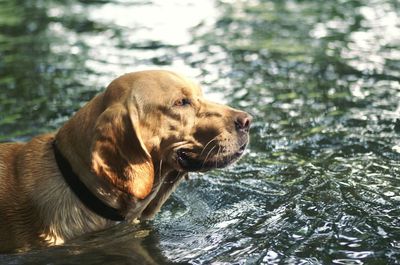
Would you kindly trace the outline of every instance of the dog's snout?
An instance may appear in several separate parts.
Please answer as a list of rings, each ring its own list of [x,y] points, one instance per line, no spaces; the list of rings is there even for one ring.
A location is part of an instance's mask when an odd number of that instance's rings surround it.
[[[248,132],[250,128],[250,125],[252,121],[252,116],[244,112],[240,112],[240,113],[236,115],[235,122],[235,126],[238,131],[241,131]]]

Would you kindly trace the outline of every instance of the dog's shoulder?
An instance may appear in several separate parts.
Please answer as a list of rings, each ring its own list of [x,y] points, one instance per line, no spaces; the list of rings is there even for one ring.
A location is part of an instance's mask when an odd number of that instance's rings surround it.
[[[13,176],[14,174],[14,169],[16,162],[16,158],[18,155],[20,151],[25,145],[25,143],[19,142],[7,142],[5,143],[1,143],[0,146],[0,182],[4,184],[5,178],[9,178]]]
[[[51,143],[54,139],[54,134],[45,134],[34,137],[30,140],[26,142],[4,142],[0,143],[0,182],[4,184],[5,183],[9,183],[17,176],[19,171],[31,160],[42,159],[44,154],[49,153],[44,151],[51,149]]]

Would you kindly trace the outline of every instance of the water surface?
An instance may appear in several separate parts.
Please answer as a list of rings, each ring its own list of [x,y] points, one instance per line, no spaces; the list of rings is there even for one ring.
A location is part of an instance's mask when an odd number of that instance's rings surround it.
[[[68,0],[17,1],[0,1],[0,139],[28,139],[33,135],[58,128],[83,104],[106,86],[109,81],[122,73],[139,69],[158,67],[178,70],[199,80],[210,97],[250,112],[255,118],[249,151],[239,163],[229,169],[194,175],[177,190],[154,221],[137,225],[122,224],[109,230],[80,238],[64,246],[15,255],[0,255],[1,264],[213,264],[398,264],[400,259],[400,35],[399,3],[395,0],[343,1],[336,0],[248,1],[135,1],[131,0],[99,1]]]

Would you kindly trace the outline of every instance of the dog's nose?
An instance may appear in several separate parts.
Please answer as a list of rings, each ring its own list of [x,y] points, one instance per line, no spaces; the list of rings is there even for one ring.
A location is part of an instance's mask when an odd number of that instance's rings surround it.
[[[244,112],[239,112],[241,113],[237,114],[235,121],[235,126],[238,131],[248,132],[250,128],[250,125],[252,121],[252,116]]]

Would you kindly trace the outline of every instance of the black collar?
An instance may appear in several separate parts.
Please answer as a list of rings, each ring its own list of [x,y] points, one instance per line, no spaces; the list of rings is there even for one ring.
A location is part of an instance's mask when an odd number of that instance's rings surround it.
[[[115,221],[121,221],[125,220],[124,216],[116,209],[106,204],[94,195],[73,171],[71,166],[67,159],[64,157],[58,148],[54,140],[52,144],[53,148],[56,162],[63,177],[66,182],[74,193],[85,206],[92,211],[97,214],[104,218],[109,219]]]

